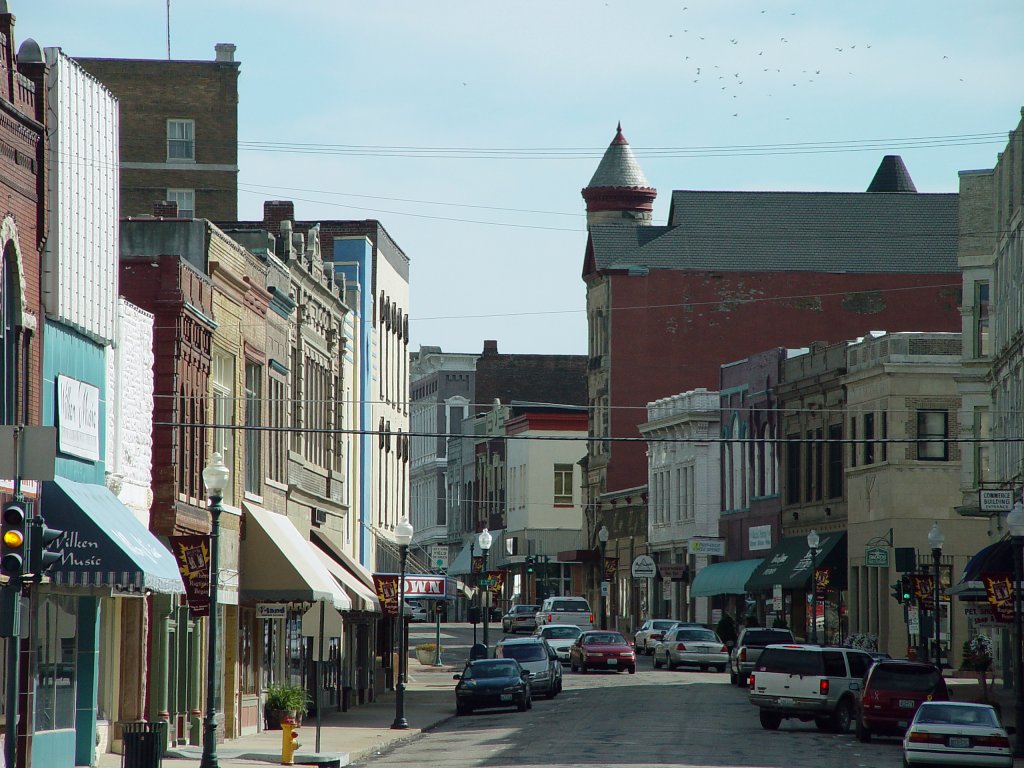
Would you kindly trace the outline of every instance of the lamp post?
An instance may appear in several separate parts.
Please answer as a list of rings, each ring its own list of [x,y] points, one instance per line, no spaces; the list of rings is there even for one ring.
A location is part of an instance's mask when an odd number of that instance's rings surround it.
[[[473,576],[473,584],[476,588],[478,606],[481,599],[479,593],[479,576],[474,573],[475,553],[475,540],[470,540],[470,551],[471,555],[470,560],[470,575]],[[473,631],[473,644],[477,645],[477,621],[472,621]]]
[[[1024,654],[1021,647],[1024,642],[1024,616],[1022,612],[1021,592],[1024,575],[1024,553],[1021,548],[1024,544],[1024,505],[1019,499],[1014,505],[1012,510],[1007,516],[1007,523],[1012,539],[1014,570],[1013,610],[1014,616],[1014,653],[1013,658],[1014,674],[1015,719],[1016,731],[1013,756],[1024,757]]]
[[[603,525],[597,534],[600,547],[600,580],[599,584],[600,596],[599,602],[601,615],[600,622],[600,628],[603,630],[607,628],[607,599],[604,586],[606,579],[606,548],[609,537],[609,531],[607,527]]]
[[[481,594],[483,621],[482,640],[485,647],[489,649],[489,625],[490,603],[491,586],[489,582],[488,571],[488,558],[489,550],[493,542],[493,538],[486,526],[478,537],[478,543],[482,553],[483,561],[483,572],[485,585],[485,589]]]
[[[207,671],[206,708],[204,726],[203,748],[199,768],[219,768],[216,739],[217,722],[216,703],[216,685],[218,638],[219,545],[221,504],[230,473],[220,453],[215,452],[202,472],[203,480],[209,500],[209,509],[211,517],[209,610],[207,640]]]
[[[391,729],[407,729],[409,725],[405,715],[405,702],[404,697],[406,686],[407,646],[407,637],[405,629],[405,579],[407,560],[409,547],[413,538],[414,530],[407,517],[403,516],[395,527],[395,539],[400,549],[399,611],[399,618],[398,622],[400,638],[399,643],[400,647],[398,677],[396,688],[396,715]]]
[[[812,592],[811,611],[811,643],[818,643],[817,626],[817,609],[818,605],[816,561],[820,537],[813,528],[807,535],[807,544],[810,550],[812,566],[811,577],[811,588]]]
[[[931,549],[933,562],[933,646],[932,657],[937,667],[942,668],[941,647],[941,635],[940,631],[941,625],[940,581],[940,564],[942,548],[944,543],[944,535],[935,521],[928,534],[928,541]]]

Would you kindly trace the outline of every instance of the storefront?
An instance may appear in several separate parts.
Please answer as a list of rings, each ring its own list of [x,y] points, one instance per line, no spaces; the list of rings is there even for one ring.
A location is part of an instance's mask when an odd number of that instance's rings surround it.
[[[716,624],[724,613],[733,617],[742,616],[745,610],[746,584],[751,575],[763,562],[762,558],[745,560],[720,562],[707,565],[698,570],[689,588],[691,599],[708,598],[712,606],[709,616],[712,624]]]

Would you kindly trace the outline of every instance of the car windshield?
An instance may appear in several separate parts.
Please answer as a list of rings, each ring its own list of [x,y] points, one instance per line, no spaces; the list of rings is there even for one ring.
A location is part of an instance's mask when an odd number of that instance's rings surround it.
[[[765,646],[785,642],[792,642],[792,635],[788,630],[784,631],[767,629],[763,630],[747,631],[743,637],[743,644],[749,646]]]
[[[715,632],[709,629],[682,629],[677,632],[677,639],[695,641],[705,641],[720,642],[718,637]]]
[[[515,659],[519,661],[538,661],[546,659],[548,655],[544,646],[539,642],[530,642],[504,645],[500,646],[501,653],[502,657]]]
[[[806,650],[783,648],[769,648],[762,653],[756,666],[756,671],[763,672],[778,672],[797,675],[820,676],[824,674],[824,665],[821,653]]]
[[[581,634],[581,630],[574,627],[548,627],[543,630],[541,636],[548,639],[574,639]]]
[[[969,725],[989,727],[1000,727],[991,706],[955,706],[931,703],[924,703],[920,709],[916,718],[915,722],[925,724]]]
[[[490,679],[504,677],[514,677],[518,675],[517,665],[513,662],[497,662],[491,661],[485,664],[474,664],[467,667],[463,673],[463,679]]]
[[[879,663],[872,669],[869,685],[873,688],[881,690],[895,690],[913,692],[929,692],[935,689],[942,677],[936,668]]]
[[[539,610],[539,606],[531,605],[519,605],[514,608],[514,612],[517,613],[530,614],[535,613]]]
[[[622,635],[617,633],[599,633],[586,636],[583,641],[585,645],[599,645],[626,644]]]
[[[584,601],[557,600],[552,603],[551,610],[559,612],[589,612],[589,605]]]

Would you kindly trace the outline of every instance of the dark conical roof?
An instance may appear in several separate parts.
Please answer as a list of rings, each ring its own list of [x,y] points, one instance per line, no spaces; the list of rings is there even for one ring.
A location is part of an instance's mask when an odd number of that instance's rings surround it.
[[[916,188],[901,157],[897,155],[888,155],[883,158],[866,192],[886,192],[917,193]]]
[[[615,136],[605,153],[598,167],[589,183],[587,188],[640,188],[649,189],[650,185],[645,176],[630,147],[628,142],[623,135],[620,122]]]

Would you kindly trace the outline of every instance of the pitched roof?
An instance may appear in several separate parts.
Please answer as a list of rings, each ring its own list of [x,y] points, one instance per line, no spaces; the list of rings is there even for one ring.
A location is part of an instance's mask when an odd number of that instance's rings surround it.
[[[587,188],[611,187],[616,188],[651,188],[624,135],[620,123],[617,128],[616,135],[606,151]]]
[[[823,193],[819,192],[716,192],[676,190],[673,194],[668,226],[637,227],[616,225],[595,225],[590,228],[595,269],[683,269],[733,271],[777,271],[939,273],[958,273],[956,250],[958,223],[958,194]]]
[[[872,193],[883,192],[916,193],[916,188],[901,157],[897,155],[886,155],[882,160],[867,190]]]

